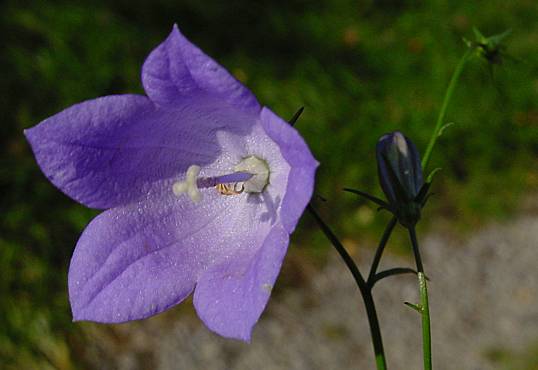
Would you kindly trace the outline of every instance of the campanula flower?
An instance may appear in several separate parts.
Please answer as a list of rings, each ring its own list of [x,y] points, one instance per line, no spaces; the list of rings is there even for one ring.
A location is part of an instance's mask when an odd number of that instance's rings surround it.
[[[168,38],[149,55],[142,68],[142,83],[147,95],[120,95],[106,96],[74,105],[25,131],[39,165],[49,180],[67,195],[86,206],[106,210],[90,222],[78,241],[70,264],[68,280],[69,294],[74,320],[114,323],[146,318],[174,306],[194,292],[194,305],[199,316],[210,329],[223,336],[249,341],[252,329],[266,305],[289,243],[289,238],[312,195],[315,171],[318,164],[298,132],[267,108],[260,106],[253,94],[218,64],[185,38],[175,25]]]
[[[388,201],[388,209],[392,211],[403,225],[407,227],[413,226],[420,219],[420,212],[427,189],[424,182],[423,177],[419,153],[414,144],[400,132],[396,131],[382,136],[377,143],[376,152],[379,180],[383,191]]]

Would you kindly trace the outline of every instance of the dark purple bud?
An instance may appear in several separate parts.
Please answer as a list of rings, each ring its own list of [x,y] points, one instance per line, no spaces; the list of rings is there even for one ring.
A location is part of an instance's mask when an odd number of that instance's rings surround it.
[[[399,131],[383,135],[378,142],[376,150],[379,180],[382,188],[392,209],[405,226],[414,224],[420,217],[420,202],[417,202],[417,196],[424,184],[419,153],[414,144]]]

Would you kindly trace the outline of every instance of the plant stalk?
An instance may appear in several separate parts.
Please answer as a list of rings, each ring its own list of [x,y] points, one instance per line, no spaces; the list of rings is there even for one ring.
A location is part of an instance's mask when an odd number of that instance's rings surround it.
[[[329,227],[322,219],[310,203],[306,208],[316,221],[325,235],[337,251],[350,271],[361,293],[365,306],[371,334],[377,370],[387,370],[387,366],[379,323],[373,298],[371,288],[365,281],[357,266],[352,258],[333,232]],[[393,227],[392,225],[391,232]]]
[[[396,216],[393,216],[391,220],[387,225],[385,229],[381,239],[376,250],[372,264],[367,281],[367,285],[372,288],[379,264],[384,250],[390,236],[397,222]]]
[[[427,285],[417,239],[415,228],[409,228],[409,233],[415,258],[419,285],[420,299],[420,310],[422,325],[423,349],[424,370],[432,370],[431,344],[431,336],[430,319],[428,298]]]
[[[466,63],[469,59],[472,54],[472,50],[468,49],[465,53],[460,60],[453,73],[444,97],[443,103],[437,119],[436,125],[425,152],[422,161],[422,166],[423,170],[426,170],[428,164],[431,156],[432,151],[434,147],[442,129],[446,114],[447,109],[458,81]]]
[[[423,345],[424,369],[431,370],[432,368],[431,343],[431,333],[430,322],[429,307],[427,285],[425,274],[419,271],[418,275],[420,294],[421,316],[422,325]]]

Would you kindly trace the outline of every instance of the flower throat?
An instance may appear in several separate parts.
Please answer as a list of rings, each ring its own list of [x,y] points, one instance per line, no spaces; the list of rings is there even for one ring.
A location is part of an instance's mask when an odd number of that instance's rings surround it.
[[[238,195],[244,192],[249,193],[262,193],[269,182],[269,167],[266,161],[255,156],[250,156],[245,158],[234,167],[234,172],[226,175],[214,177],[198,177],[202,167],[195,165],[190,165],[186,173],[185,180],[174,183],[172,187],[173,193],[177,196],[186,193],[195,204],[201,200],[201,194],[200,189],[211,188],[215,188],[220,195]]]

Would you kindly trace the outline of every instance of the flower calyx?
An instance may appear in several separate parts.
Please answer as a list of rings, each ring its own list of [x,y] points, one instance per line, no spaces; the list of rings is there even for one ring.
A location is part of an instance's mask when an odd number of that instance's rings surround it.
[[[469,48],[474,51],[476,56],[483,58],[491,65],[497,64],[502,64],[503,58],[507,56],[505,52],[505,46],[503,42],[506,37],[510,35],[511,31],[510,29],[498,34],[487,37],[482,34],[475,26],[473,29],[474,36],[474,40],[469,40],[464,38],[464,41]]]

